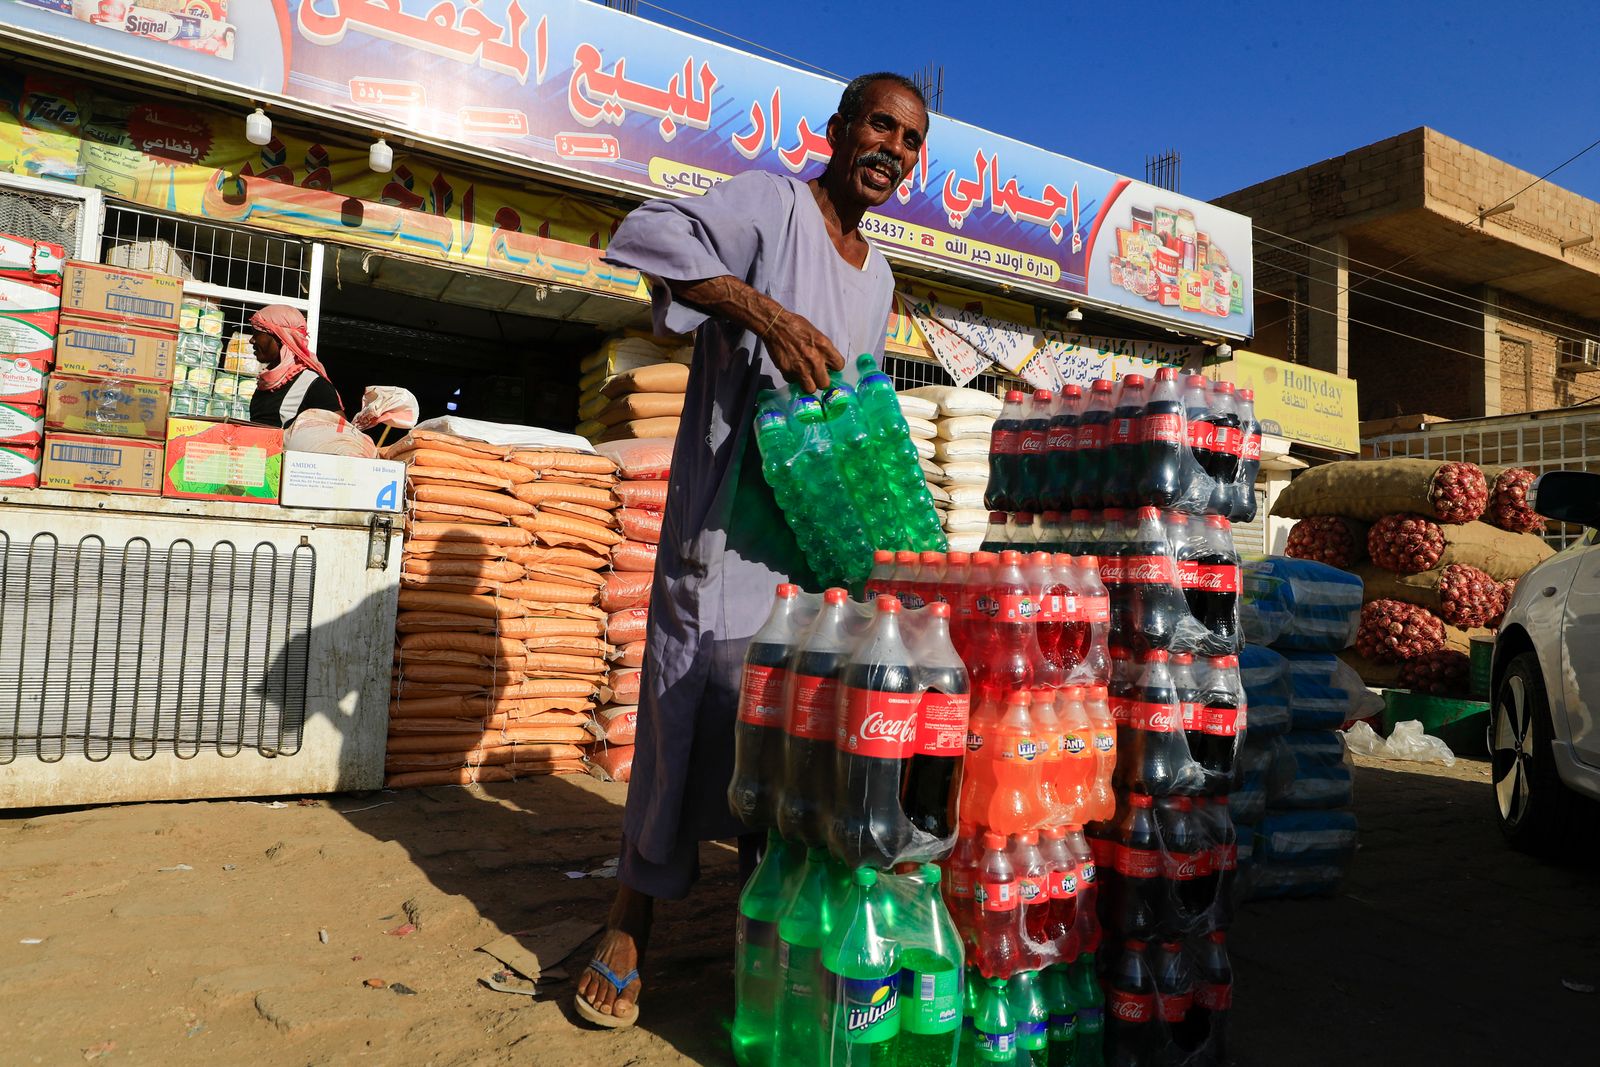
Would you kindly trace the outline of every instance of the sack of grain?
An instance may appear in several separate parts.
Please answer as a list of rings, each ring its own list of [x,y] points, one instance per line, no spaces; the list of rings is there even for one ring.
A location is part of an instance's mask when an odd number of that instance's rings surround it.
[[[1421,606],[1440,616],[1448,624],[1463,627],[1484,626],[1500,616],[1504,609],[1503,593],[1498,582],[1480,569],[1462,564],[1451,564],[1444,567],[1411,575],[1399,575],[1371,565],[1358,565],[1354,570],[1363,580],[1367,600],[1390,598]]]
[[[626,782],[630,780],[634,746],[630,745],[607,745],[590,757],[591,772],[603,782]]]
[[[1442,523],[1466,523],[1481,517],[1488,503],[1488,485],[1481,469],[1472,464],[1418,459],[1339,461],[1302,471],[1279,496],[1271,512],[1279,517],[1304,518],[1320,515],[1336,515],[1371,522],[1391,513],[1409,512],[1423,514]]]

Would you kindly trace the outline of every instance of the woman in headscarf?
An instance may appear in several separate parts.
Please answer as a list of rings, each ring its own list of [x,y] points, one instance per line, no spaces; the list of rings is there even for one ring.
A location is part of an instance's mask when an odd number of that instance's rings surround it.
[[[343,414],[342,401],[328,378],[327,372],[310,349],[306,321],[299,311],[285,305],[269,305],[257,312],[248,322],[254,336],[252,342],[256,358],[263,366],[250,407],[251,422],[287,427],[302,410],[323,409]]]

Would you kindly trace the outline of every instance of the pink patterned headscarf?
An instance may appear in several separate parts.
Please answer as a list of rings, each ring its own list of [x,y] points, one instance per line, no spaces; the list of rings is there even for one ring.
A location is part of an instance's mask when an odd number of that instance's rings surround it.
[[[274,391],[287,385],[303,370],[309,370],[326,380],[331,381],[325,369],[310,348],[306,321],[300,312],[286,305],[268,305],[253,315],[249,321],[249,327],[272,334],[279,341],[281,348],[279,361],[275,366],[264,369],[259,378],[258,389]]]

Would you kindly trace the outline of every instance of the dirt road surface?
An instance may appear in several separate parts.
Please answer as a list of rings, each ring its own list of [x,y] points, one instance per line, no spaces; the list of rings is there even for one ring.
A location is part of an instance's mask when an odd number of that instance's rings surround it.
[[[623,788],[572,778],[473,787],[273,801],[154,804],[0,816],[0,1064],[584,1064],[650,1067],[687,1063],[725,1064],[737,859],[730,847],[704,845],[702,882],[690,900],[660,908],[639,1029],[609,1034],[573,1022],[571,980],[544,983],[538,1000],[491,991],[478,982],[499,966],[477,948],[498,936],[568,918],[602,918],[615,882],[587,875],[615,856]],[[1490,820],[1486,764],[1464,761],[1449,770],[1363,760],[1356,779],[1363,846],[1342,892],[1324,899],[1251,903],[1240,912],[1231,941],[1236,978],[1233,1060],[1240,1065],[1277,1065],[1593,1063],[1600,1048],[1600,877],[1594,866],[1548,866],[1504,849]]]

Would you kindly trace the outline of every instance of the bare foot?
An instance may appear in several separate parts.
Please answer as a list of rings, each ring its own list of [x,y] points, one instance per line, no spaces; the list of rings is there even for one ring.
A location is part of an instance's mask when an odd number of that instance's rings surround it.
[[[605,966],[620,978],[639,967],[648,941],[653,915],[653,898],[628,887],[620,885],[608,918],[607,929],[600,939],[592,958]],[[621,1019],[630,1017],[635,1010],[641,988],[640,980],[636,977],[620,992],[598,972],[586,968],[579,980],[578,995],[599,1012]]]

